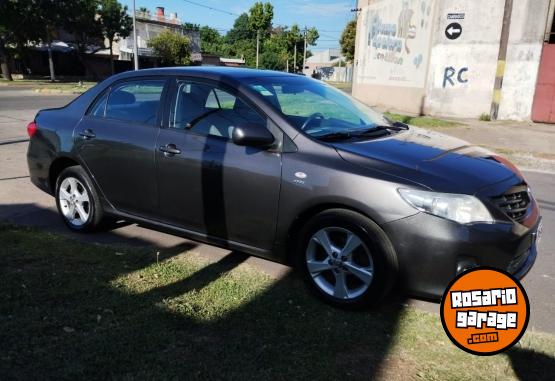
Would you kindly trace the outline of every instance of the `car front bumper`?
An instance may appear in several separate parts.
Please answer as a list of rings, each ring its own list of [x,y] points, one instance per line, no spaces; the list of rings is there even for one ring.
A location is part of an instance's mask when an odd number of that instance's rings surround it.
[[[520,279],[526,275],[533,265],[537,256],[537,236],[541,221],[540,215],[527,227],[514,223],[505,223],[464,225],[424,213],[419,214],[382,225],[382,227],[392,242],[398,256],[401,285],[412,295],[434,299],[440,298],[450,281],[458,274],[470,268],[480,266],[489,266],[507,271]]]

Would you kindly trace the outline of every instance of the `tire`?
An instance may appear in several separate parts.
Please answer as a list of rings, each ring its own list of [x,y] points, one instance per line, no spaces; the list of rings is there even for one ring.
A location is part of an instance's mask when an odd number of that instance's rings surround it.
[[[89,177],[81,166],[72,166],[63,170],[57,178],[55,195],[58,211],[65,224],[72,230],[78,232],[88,232],[93,231],[99,228],[104,214],[99,197]]]
[[[331,209],[322,212],[310,219],[301,230],[297,244],[298,267],[310,289],[326,302],[336,307],[356,309],[377,305],[389,292],[396,281],[398,270],[397,257],[391,242],[381,228],[367,217],[353,211],[341,209]],[[330,244],[326,244],[326,237]]]

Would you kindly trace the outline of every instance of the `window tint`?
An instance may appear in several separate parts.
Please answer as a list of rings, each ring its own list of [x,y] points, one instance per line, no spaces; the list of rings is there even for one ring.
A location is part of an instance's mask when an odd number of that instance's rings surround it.
[[[97,100],[93,106],[90,110],[89,115],[91,115],[95,117],[104,117],[106,102],[106,101],[108,97],[108,92],[106,91],[101,97],[97,99]]]
[[[159,104],[165,81],[163,80],[144,80],[138,81],[128,82],[113,88],[108,98],[105,115],[108,118],[141,123],[155,125]]]
[[[207,136],[216,136],[230,139],[235,126],[248,124],[258,124],[264,129],[267,121],[241,100],[227,92],[210,85],[184,81],[179,81],[175,98],[170,116],[170,127],[180,129],[190,128],[195,133]]]

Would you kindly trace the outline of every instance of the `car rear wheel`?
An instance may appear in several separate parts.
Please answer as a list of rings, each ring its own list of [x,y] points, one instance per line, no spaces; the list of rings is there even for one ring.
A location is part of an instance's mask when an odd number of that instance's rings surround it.
[[[72,166],[63,170],[58,177],[56,185],[56,201],[58,210],[63,220],[69,228],[75,231],[91,231],[99,227],[103,213],[98,196],[88,176],[80,166]]]
[[[326,302],[339,307],[358,308],[378,304],[390,290],[396,280],[397,270],[397,262],[394,250],[387,236],[374,222],[360,214],[349,210],[333,209],[321,213],[310,220],[302,230],[301,235],[299,252],[301,260],[299,264],[305,279],[313,291]]]

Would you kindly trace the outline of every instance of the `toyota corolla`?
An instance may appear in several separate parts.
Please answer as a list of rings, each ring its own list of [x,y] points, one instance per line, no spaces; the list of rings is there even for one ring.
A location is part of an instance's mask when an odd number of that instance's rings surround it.
[[[520,278],[528,272],[537,256],[536,241],[542,224],[537,204],[522,174],[509,162],[488,151],[453,138],[394,122],[332,87],[313,79],[284,73],[244,69],[191,67],[141,70],[116,75],[99,84],[63,108],[40,111],[29,127],[28,165],[33,184],[55,197],[60,216],[73,231],[93,231],[108,218],[126,219],[175,233],[188,238],[297,266],[312,289],[327,302],[340,306],[360,306],[375,304],[399,282],[409,293],[437,299],[455,275],[476,266],[487,265],[506,270]]]

